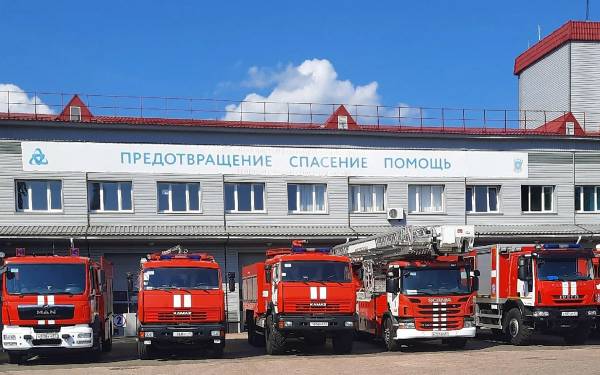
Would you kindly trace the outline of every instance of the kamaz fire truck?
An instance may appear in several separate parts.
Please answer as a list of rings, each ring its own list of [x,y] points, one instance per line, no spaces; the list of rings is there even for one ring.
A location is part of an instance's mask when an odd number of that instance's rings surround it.
[[[112,266],[102,258],[99,263],[80,255],[78,249],[71,249],[71,256],[47,256],[25,255],[25,249],[17,249],[15,257],[7,258],[2,268],[2,319],[4,326],[2,333],[2,347],[8,353],[9,363],[20,363],[32,354],[64,350],[82,350],[97,354],[112,349]]]
[[[179,348],[196,349],[207,349],[212,357],[221,357],[225,346],[225,305],[220,268],[212,256],[204,253],[190,253],[180,245],[160,253],[151,254],[141,260],[141,269],[139,277],[138,312],[138,354],[141,360],[152,358],[158,350]],[[235,286],[230,284],[230,288]]]
[[[249,343],[256,346],[266,345],[266,353],[271,354],[282,354],[286,347],[286,341],[290,338],[303,338],[310,346],[319,346],[325,344],[327,337],[332,337],[334,351],[339,354],[351,352],[353,344],[353,335],[355,320],[355,287],[349,258],[329,254],[329,249],[305,248],[302,241],[294,241],[292,248],[268,249],[266,261],[257,263],[244,267],[242,271],[243,283],[243,310]]]
[[[598,292],[593,275],[593,250],[583,248],[578,244],[533,244],[525,245],[503,244],[474,248],[475,265],[481,273],[481,284],[476,301],[476,322],[479,327],[492,329],[494,333],[504,336],[514,345],[526,345],[534,331],[553,331],[563,336],[567,343],[578,344],[585,342],[596,318],[597,312]]]
[[[470,260],[464,257],[473,245],[474,235],[474,226],[444,226],[432,227],[404,226],[389,232],[335,246],[332,250],[334,254],[350,257],[362,280],[357,292],[358,308],[357,334],[383,339],[387,350],[394,351],[416,339],[441,339],[451,347],[464,348],[468,338],[474,337],[476,332],[473,316],[473,304],[474,290],[477,286],[477,272],[473,270]]]

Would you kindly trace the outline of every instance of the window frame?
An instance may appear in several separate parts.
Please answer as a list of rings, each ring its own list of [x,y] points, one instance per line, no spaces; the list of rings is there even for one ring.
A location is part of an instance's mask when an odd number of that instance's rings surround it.
[[[14,197],[15,211],[19,213],[35,214],[56,213],[60,213],[64,212],[64,181],[61,179],[14,179],[14,189],[15,195]],[[31,186],[31,182],[44,182],[46,185],[46,202],[48,209],[46,210],[33,210],[33,198]],[[18,182],[23,182],[28,184],[28,209],[19,209],[18,204]],[[60,182],[60,209],[52,209],[50,182]]]
[[[203,212],[202,195],[202,186],[201,182],[193,181],[156,181],[156,203],[157,213],[162,214],[200,214]],[[172,211],[173,203],[172,196],[173,192],[173,184],[185,184],[186,188],[186,211]],[[169,184],[169,194],[168,198],[169,206],[169,210],[160,211],[159,194],[159,184]],[[190,203],[189,188],[189,184],[198,184],[198,210],[189,210]]]
[[[133,181],[125,181],[121,180],[117,181],[105,180],[89,180],[88,185],[87,193],[88,211],[91,213],[106,213],[110,214],[115,213],[134,213],[134,191]],[[104,210],[104,192],[103,185],[106,183],[116,183],[118,186],[117,194],[118,204],[118,210]],[[92,210],[90,206],[90,189],[91,185],[96,183],[100,184],[100,205],[101,209],[97,210]],[[131,186],[130,193],[131,209],[127,210],[122,209],[122,184],[129,183]]]
[[[263,182],[225,182],[223,189],[224,193],[224,202],[226,207],[226,202],[225,185],[234,185],[234,202],[235,210],[229,210],[225,209],[225,212],[229,214],[242,214],[263,213],[267,213],[266,200],[266,184]],[[238,186],[243,184],[251,186],[250,195],[251,210],[247,211],[240,211],[239,208],[238,190]],[[262,185],[263,191],[263,209],[259,210],[255,209],[255,185]]]
[[[352,214],[381,214],[386,213],[387,201],[387,184],[349,184],[349,212]],[[362,204],[361,203],[362,196],[361,191],[361,187],[371,187],[372,191],[372,211],[361,211]],[[383,187],[383,210],[377,210],[376,203],[376,191],[375,187]],[[359,210],[353,210],[353,198],[354,200],[353,188],[358,188],[358,198],[359,202],[358,206]]]
[[[430,184],[424,183],[426,184],[408,184],[408,207],[407,211],[409,214],[422,215],[437,215],[446,213],[446,185],[444,184],[434,183]],[[429,212],[423,211],[410,211],[410,188],[414,187],[418,188],[415,195],[416,202],[415,203],[415,208],[420,208],[420,204],[418,204],[420,200],[420,190],[426,186],[433,187],[437,186],[442,188],[442,202],[441,200],[442,209],[439,211],[433,211]],[[433,203],[433,189],[431,198]]]
[[[494,185],[478,184],[473,185],[466,185],[465,190],[465,212],[470,215],[494,215],[502,213],[501,206],[501,185]],[[475,188],[479,187],[486,187],[486,200],[487,210],[480,212],[474,210],[476,206],[476,199]],[[496,189],[496,210],[491,212],[490,208],[489,195],[490,188]],[[472,210],[468,211],[466,206],[467,190],[471,188],[471,206]]]
[[[600,213],[600,210],[598,204],[600,201],[599,194],[600,196],[600,185],[576,185],[574,191],[574,198],[579,201],[579,209],[576,209],[577,205],[577,202],[574,202],[574,209],[576,213],[587,214]],[[584,205],[584,187],[594,187],[594,210],[588,211],[583,209]],[[577,194],[578,189],[581,191]]]
[[[325,215],[329,213],[328,198],[328,184],[319,182],[320,183],[292,182],[288,182],[286,185],[286,190],[288,197],[288,214],[295,215]],[[300,189],[296,188],[296,204],[297,210],[289,210],[289,186],[294,185],[298,186],[303,185],[311,185],[312,189],[313,211],[301,211],[298,209],[301,205],[300,204]],[[324,211],[316,211],[316,187],[320,185],[324,186]]]
[[[555,192],[555,185],[538,185],[532,184],[534,185],[521,185],[521,210],[522,214],[549,214],[556,213]],[[541,199],[541,211],[531,211],[531,187],[540,187],[542,192]],[[544,210],[544,192],[546,188],[551,188],[551,210]],[[528,189],[528,210],[524,211],[522,208],[523,203],[522,188],[526,186]]]
[[[69,109],[69,120],[71,121],[78,122],[82,121],[82,111],[81,106],[70,106]],[[74,108],[77,112],[78,110],[78,113],[74,113]]]

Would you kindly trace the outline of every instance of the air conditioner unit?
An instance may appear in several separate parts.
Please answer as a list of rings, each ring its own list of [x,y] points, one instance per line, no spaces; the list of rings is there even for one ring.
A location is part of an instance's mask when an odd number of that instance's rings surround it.
[[[404,219],[404,212],[403,208],[389,208],[387,211],[387,219],[390,220],[400,220]]]

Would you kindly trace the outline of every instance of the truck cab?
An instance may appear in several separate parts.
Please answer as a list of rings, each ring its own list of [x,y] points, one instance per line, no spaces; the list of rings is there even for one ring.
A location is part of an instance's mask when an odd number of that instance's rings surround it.
[[[244,299],[244,310],[250,343],[256,345],[266,344],[267,354],[280,354],[284,352],[287,340],[293,338],[302,338],[311,345],[323,345],[327,337],[332,337],[335,353],[347,353],[351,351],[355,319],[356,298],[355,293],[356,287],[353,279],[350,259],[346,257],[330,255],[328,249],[308,249],[298,246],[290,248],[272,249],[267,252],[267,261],[244,267],[243,274],[245,285],[255,292]]]
[[[592,249],[585,249],[578,244],[540,244],[538,245],[497,245],[476,249],[476,260],[478,269],[486,276],[477,299],[477,315],[478,325],[484,328],[492,328],[496,333],[504,335],[515,345],[523,345],[529,342],[531,334],[535,331],[549,331],[562,335],[567,343],[578,344],[585,342],[596,319],[598,293],[594,276],[593,261],[594,255]]]
[[[62,350],[80,350],[97,354],[111,349],[112,343],[112,269],[110,264],[103,260],[97,262],[85,257],[80,257],[77,249],[72,249],[72,256],[49,256],[25,255],[24,249],[17,249],[17,256],[6,259],[3,269],[2,280],[2,318],[4,326],[2,333],[2,343],[11,363],[20,363],[29,355],[39,353],[50,353]]]
[[[139,277],[138,312],[138,354],[141,359],[151,359],[158,351],[169,348],[207,349],[212,357],[222,357],[225,343],[225,301],[220,268],[212,256],[202,253],[187,253],[187,250],[177,247],[176,251],[168,251],[149,255],[141,261],[141,269]]]

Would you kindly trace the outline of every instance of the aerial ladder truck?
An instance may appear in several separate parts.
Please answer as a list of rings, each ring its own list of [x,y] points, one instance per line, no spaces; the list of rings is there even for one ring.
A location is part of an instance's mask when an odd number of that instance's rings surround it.
[[[387,350],[393,351],[414,340],[442,339],[443,343],[455,348],[461,348],[466,345],[467,339],[475,336],[473,300],[478,284],[478,272],[473,269],[471,260],[466,257],[473,246],[474,236],[474,226],[464,226],[446,225],[442,226],[404,226],[385,233],[345,243],[331,248],[334,255],[346,256],[351,259],[354,272],[361,281],[357,290],[357,334],[383,339]]]

